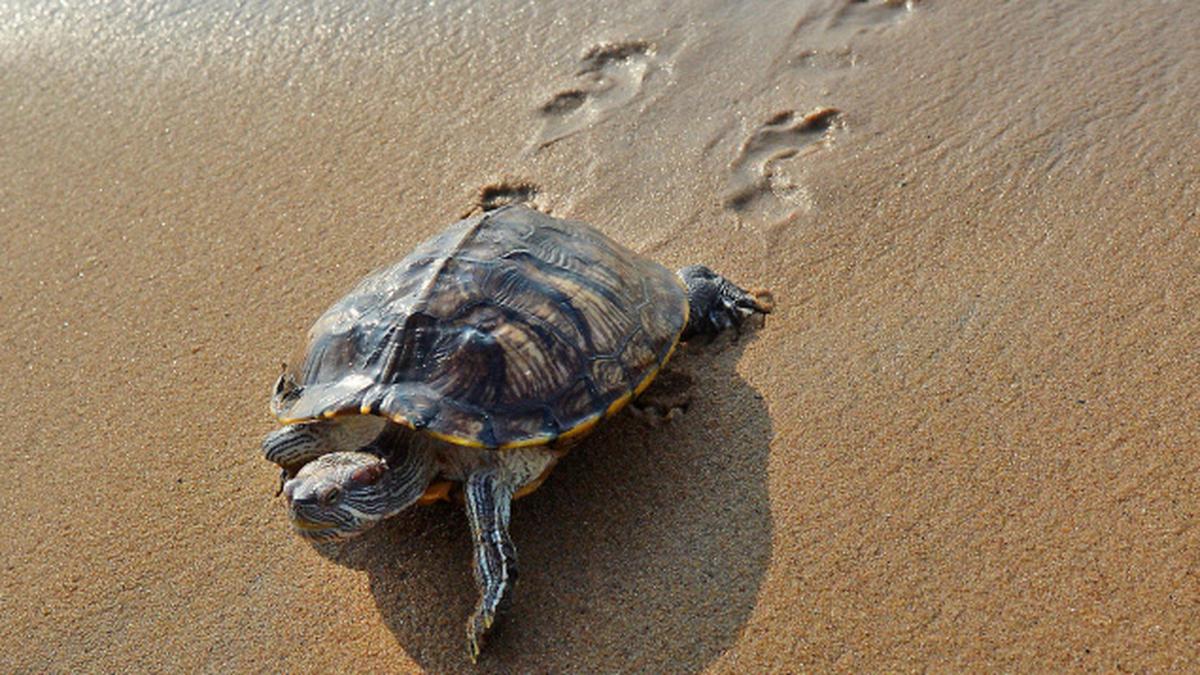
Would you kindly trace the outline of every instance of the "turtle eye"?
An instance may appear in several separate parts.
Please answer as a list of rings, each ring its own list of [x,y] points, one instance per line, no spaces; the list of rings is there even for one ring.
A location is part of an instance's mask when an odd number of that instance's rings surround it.
[[[335,486],[331,486],[320,493],[319,500],[324,504],[329,504],[335,501],[340,495],[340,490]]]

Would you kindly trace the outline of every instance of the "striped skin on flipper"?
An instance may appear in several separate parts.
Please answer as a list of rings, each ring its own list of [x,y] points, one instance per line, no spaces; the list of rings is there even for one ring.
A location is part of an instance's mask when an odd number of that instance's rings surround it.
[[[301,467],[320,456],[331,452],[357,450],[371,444],[381,434],[387,421],[380,417],[349,416],[335,420],[324,420],[288,425],[269,433],[261,443],[265,458],[284,469],[290,478],[295,475]]]
[[[513,486],[507,484],[492,469],[480,469],[469,476],[464,486],[464,495],[474,543],[474,574],[480,593],[480,599],[466,626],[468,651],[472,662],[477,662],[486,634],[491,630],[498,612],[506,610],[511,603],[512,589],[517,579],[517,562],[516,551],[508,533]]]

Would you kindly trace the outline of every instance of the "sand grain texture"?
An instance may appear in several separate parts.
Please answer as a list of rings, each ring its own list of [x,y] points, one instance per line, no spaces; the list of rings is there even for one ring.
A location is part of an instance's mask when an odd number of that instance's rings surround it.
[[[334,554],[313,549],[291,535],[257,442],[269,430],[268,387],[312,320],[355,281],[486,199],[525,193],[555,213],[588,220],[672,267],[705,260],[745,283],[773,288],[780,308],[759,334],[726,350],[687,350],[677,361],[698,383],[684,420],[649,430],[630,417],[606,426],[564,462],[544,488],[513,508],[522,574],[515,614],[490,646],[480,671],[1033,670],[1185,670],[1200,667],[1200,229],[1195,102],[1200,99],[1200,5],[1188,2],[754,2],[691,1],[663,7],[632,1],[616,11],[567,3],[448,3],[408,10],[110,5],[0,3],[0,404],[8,414],[0,431],[0,508],[7,526],[0,542],[0,670],[468,671],[460,628],[473,600],[464,517],[447,506],[406,514]]]

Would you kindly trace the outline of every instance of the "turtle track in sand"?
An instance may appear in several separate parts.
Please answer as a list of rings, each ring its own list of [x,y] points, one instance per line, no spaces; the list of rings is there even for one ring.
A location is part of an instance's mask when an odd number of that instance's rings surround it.
[[[742,215],[764,220],[774,220],[785,217],[804,204],[807,198],[804,188],[792,173],[794,162],[822,149],[832,142],[840,111],[829,107],[817,109],[805,115],[788,110],[776,114],[755,129],[743,143],[731,164],[730,187],[724,198],[724,205]]]
[[[820,17],[805,16],[800,18],[792,30],[792,42],[796,48],[785,56],[784,62],[786,66],[810,68],[817,74],[828,74],[858,65],[858,56],[849,43],[856,37],[885,30],[908,19],[917,4],[917,0],[838,0],[835,7],[823,12]]]
[[[477,192],[475,205],[483,211],[491,211],[507,205],[520,203],[532,204],[540,192],[539,186],[530,181],[516,179],[502,181],[482,186]]]
[[[655,47],[648,42],[637,39],[617,42],[604,42],[594,45],[583,53],[572,84],[562,89],[536,109],[542,125],[531,141],[531,149],[536,151],[605,120],[616,110],[632,102],[642,93],[645,82],[658,67]]]
[[[807,160],[832,144],[843,124],[840,110],[830,107],[819,107],[803,116],[791,109],[778,113],[752,130],[741,144],[729,167],[728,185],[723,200],[725,207],[736,213],[741,220],[759,223],[776,223],[811,205],[802,177]],[[836,78],[861,65],[853,44],[856,37],[885,30],[908,19],[918,0],[837,0],[813,8],[797,19],[792,29],[789,47],[778,56],[772,67],[781,78],[800,76],[807,83],[828,86]]]
[[[805,15],[796,22],[792,32],[792,42],[794,49],[785,54],[784,64],[791,67],[811,69],[818,77],[856,66],[860,61],[850,42],[859,36],[883,31],[908,19],[917,3],[916,0],[838,0],[835,7],[823,11],[819,16]]]

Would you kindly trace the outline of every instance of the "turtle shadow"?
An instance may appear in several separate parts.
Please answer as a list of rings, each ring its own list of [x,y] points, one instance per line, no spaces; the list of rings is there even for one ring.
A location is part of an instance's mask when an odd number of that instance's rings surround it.
[[[655,426],[626,413],[616,417],[571,451],[539,491],[513,504],[511,533],[518,550],[520,574],[512,608],[490,637],[477,668],[466,656],[464,624],[476,601],[467,523],[459,508],[444,503],[400,514],[364,537],[324,554],[339,564],[365,570],[380,614],[402,648],[422,667],[433,672],[602,670],[606,671],[699,672],[734,643],[753,609],[771,554],[772,530],[766,471],[773,429],[763,397],[736,373],[736,363],[748,340],[683,349],[669,367],[693,382],[687,413]]]

